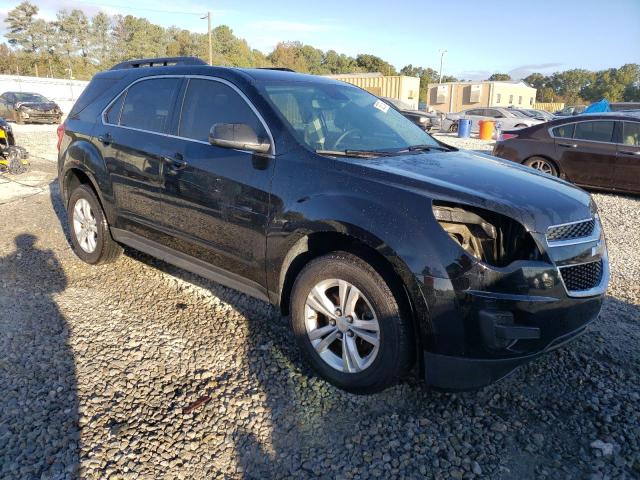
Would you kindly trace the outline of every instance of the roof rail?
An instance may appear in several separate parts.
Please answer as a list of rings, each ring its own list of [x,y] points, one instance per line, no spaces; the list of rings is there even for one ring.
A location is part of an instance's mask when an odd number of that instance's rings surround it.
[[[149,58],[124,61],[113,66],[110,70],[115,70],[131,68],[139,68],[150,67],[167,66],[190,65],[207,65],[207,63],[196,57],[182,56],[184,57],[167,57]]]
[[[289,68],[283,67],[257,67],[259,69],[272,70],[279,71],[294,72],[296,71]]]

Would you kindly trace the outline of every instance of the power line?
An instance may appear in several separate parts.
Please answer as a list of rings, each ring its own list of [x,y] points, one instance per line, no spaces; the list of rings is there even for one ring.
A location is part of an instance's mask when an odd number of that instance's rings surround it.
[[[125,9],[137,11],[146,11],[151,12],[172,14],[191,15],[202,15],[202,12],[192,12],[173,10],[166,10],[154,8],[134,7],[126,5],[118,4],[108,4],[108,5],[90,2],[80,1],[79,0],[79,4],[94,6],[99,8],[112,7]]]

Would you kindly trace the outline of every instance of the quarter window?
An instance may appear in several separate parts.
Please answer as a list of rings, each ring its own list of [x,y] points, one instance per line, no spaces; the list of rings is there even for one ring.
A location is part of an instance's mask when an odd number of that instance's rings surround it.
[[[260,138],[266,138],[266,132],[263,125],[244,99],[234,90],[226,84],[216,81],[201,79],[190,79],[183,103],[179,131],[179,135],[183,137],[201,141],[208,141],[209,131],[214,124],[221,123],[244,123],[252,127]]]
[[[623,133],[622,140],[625,145],[640,146],[640,122],[623,122]]]
[[[573,138],[575,126],[574,122],[570,124],[564,125],[557,127],[552,130],[554,137],[563,138]]]
[[[119,125],[155,132],[165,132],[168,125],[170,112],[181,79],[175,78],[162,78],[141,81],[135,84],[128,89],[120,117]]]
[[[590,121],[588,122],[580,122],[576,124],[574,138],[578,139],[605,142],[611,142],[614,126],[614,121]]]
[[[122,109],[122,105],[125,97],[125,92],[118,97],[118,98],[105,113],[104,120],[106,123],[118,125],[119,121],[120,113]]]

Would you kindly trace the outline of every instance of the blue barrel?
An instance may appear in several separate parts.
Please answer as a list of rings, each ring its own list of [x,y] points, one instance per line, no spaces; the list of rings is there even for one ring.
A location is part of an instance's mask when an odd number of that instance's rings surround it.
[[[466,138],[470,137],[471,127],[472,121],[469,119],[460,119],[458,122],[458,137],[461,138]]]

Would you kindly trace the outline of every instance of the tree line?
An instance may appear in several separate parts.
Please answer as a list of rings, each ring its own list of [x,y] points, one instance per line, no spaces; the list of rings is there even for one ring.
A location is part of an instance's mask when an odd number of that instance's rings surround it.
[[[132,15],[110,15],[100,12],[90,17],[81,9],[59,10],[53,22],[38,18],[38,7],[26,0],[8,12],[6,19],[8,43],[0,43],[0,73],[86,79],[120,61],[136,58],[172,56],[195,56],[208,60],[208,35],[196,33],[173,26],[166,28]],[[426,100],[428,84],[438,83],[440,74],[433,68],[408,65],[398,71],[386,60],[371,54],[360,54],[353,57],[332,50],[324,51],[300,42],[281,42],[267,55],[250,47],[246,40],[236,37],[229,26],[221,25],[212,30],[214,65],[246,67],[284,67],[311,74],[332,74],[370,72],[380,72],[386,75],[400,74],[420,77],[420,100]],[[548,75],[534,73],[523,79],[539,90],[537,101],[548,102],[584,103],[606,98],[612,101],[640,101],[640,64],[628,64],[621,67],[595,72],[582,69],[575,69]],[[498,73],[491,76],[489,80],[510,80],[510,75]],[[456,77],[444,76],[443,81],[456,81]]]

